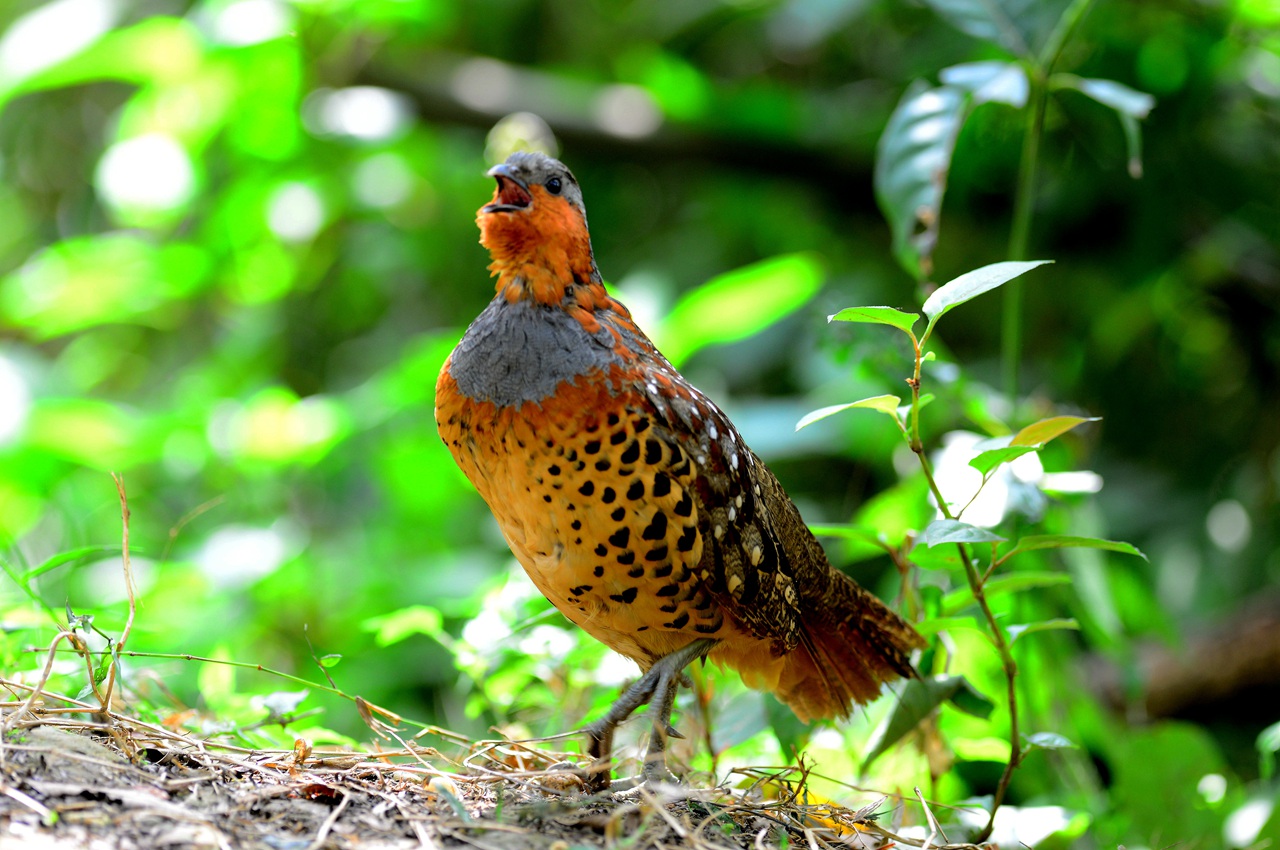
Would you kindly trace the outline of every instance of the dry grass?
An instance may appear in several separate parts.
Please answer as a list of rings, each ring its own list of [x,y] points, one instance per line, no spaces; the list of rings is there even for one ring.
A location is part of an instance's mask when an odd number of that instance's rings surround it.
[[[315,850],[322,848],[472,847],[481,850],[570,850],[575,848],[737,850],[783,848],[886,847],[895,843],[934,848],[958,848],[936,832],[924,840],[896,836],[877,821],[874,812],[885,800],[859,811],[805,802],[803,768],[738,770],[738,788],[641,787],[627,792],[587,796],[574,773],[546,769],[553,762],[576,756],[509,741],[481,741],[461,748],[461,759],[402,739],[398,749],[372,752],[314,751],[301,739],[292,751],[255,751],[209,740],[56,694],[37,693],[33,686],[0,679],[13,698],[0,706],[6,733],[0,745],[0,847],[15,839],[43,847],[135,848],[198,847]]]

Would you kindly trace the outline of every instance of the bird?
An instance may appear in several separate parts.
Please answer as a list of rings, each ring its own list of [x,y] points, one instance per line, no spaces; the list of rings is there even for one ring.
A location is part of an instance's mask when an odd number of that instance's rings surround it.
[[[592,251],[581,186],[564,163],[538,151],[518,151],[486,173],[497,181],[493,196],[477,213],[481,244],[489,250],[496,294],[465,332],[440,369],[434,411],[440,438],[493,513],[507,543],[537,589],[571,621],[610,648],[637,663],[642,674],[586,732],[590,762],[584,772],[589,791],[611,789],[613,735],[619,724],[647,703],[652,727],[638,783],[674,781],[664,759],[669,737],[682,737],[669,721],[686,666],[701,658],[734,669],[748,686],[772,692],[803,721],[848,717],[852,707],[875,699],[884,683],[916,676],[909,654],[924,641],[897,613],[832,565],[778,480],[746,444],[726,414],[673,367],[637,325],[626,307],[606,291]]]

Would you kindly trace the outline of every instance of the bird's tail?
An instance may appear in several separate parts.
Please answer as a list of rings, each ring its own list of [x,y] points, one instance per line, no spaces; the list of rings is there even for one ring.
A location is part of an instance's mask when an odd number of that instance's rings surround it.
[[[879,694],[882,684],[898,678],[916,676],[909,659],[910,650],[925,645],[919,634],[883,602],[838,571],[830,570],[831,582],[825,592],[801,600],[801,642],[786,658],[774,691],[803,721],[835,717],[847,717],[853,705],[869,702]]]

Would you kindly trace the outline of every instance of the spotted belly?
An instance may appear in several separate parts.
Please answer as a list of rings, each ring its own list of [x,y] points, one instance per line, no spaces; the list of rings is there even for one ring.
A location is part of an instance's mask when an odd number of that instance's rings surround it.
[[[581,380],[561,387],[553,401],[505,408],[471,400],[437,411],[441,434],[460,466],[489,505],[515,555],[539,590],[567,617],[602,642],[647,668],[654,660],[698,637],[720,637],[733,629],[699,569],[703,547],[691,463],[675,441],[663,438],[639,396],[629,400],[602,387],[606,382]]]

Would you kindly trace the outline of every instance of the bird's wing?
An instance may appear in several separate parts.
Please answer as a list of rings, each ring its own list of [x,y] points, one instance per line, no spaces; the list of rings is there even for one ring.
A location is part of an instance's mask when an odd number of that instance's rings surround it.
[[[662,360],[661,379],[648,381],[643,394],[655,420],[655,431],[682,450],[670,473],[693,493],[702,553],[694,571],[727,612],[755,636],[773,640],[778,651],[789,652],[801,641],[799,582],[828,583],[830,567],[823,552],[805,526],[797,510],[773,475],[745,443],[724,412]]]

